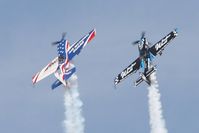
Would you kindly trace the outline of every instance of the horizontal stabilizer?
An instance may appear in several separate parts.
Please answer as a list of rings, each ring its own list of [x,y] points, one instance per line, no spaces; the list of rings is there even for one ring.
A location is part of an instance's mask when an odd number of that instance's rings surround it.
[[[136,86],[137,86],[143,81],[142,77],[139,77],[139,80],[138,78],[134,84]]]
[[[142,73],[141,74],[141,75],[136,81],[134,84],[136,85],[134,86],[138,86],[142,81],[144,81],[148,84],[150,85],[151,81],[150,82],[149,77],[154,71],[155,73],[156,69],[157,68],[153,67],[152,68],[145,73],[146,74]]]
[[[145,76],[146,76],[147,79],[151,74],[157,70],[156,67],[152,67],[151,69],[147,71]]]
[[[53,90],[57,87],[61,85],[63,83],[57,79],[52,85],[51,88]]]

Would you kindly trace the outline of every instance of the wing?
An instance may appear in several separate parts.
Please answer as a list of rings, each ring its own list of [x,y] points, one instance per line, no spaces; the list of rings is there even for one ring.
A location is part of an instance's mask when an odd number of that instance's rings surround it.
[[[155,44],[149,49],[151,53],[155,56],[159,54],[161,55],[163,50],[164,50],[164,49],[168,44],[170,41],[174,39],[177,35],[177,31],[175,28],[175,30],[171,32],[166,36],[160,40],[160,41]]]
[[[119,83],[128,76],[134,73],[138,70],[139,70],[141,62],[140,58],[138,58],[125,69],[119,74],[118,75],[115,79],[114,82],[116,86],[118,83]]]
[[[86,45],[88,43],[94,38],[96,34],[96,30],[94,28],[93,30],[83,37],[78,41],[72,45],[69,49],[68,54],[68,59],[71,60],[72,60],[74,56],[79,54],[81,51]]]
[[[45,67],[39,72],[34,76],[33,76],[32,80],[33,84],[37,83],[38,82],[46,77],[50,75],[56,71],[58,67],[58,57],[57,57],[53,60]]]

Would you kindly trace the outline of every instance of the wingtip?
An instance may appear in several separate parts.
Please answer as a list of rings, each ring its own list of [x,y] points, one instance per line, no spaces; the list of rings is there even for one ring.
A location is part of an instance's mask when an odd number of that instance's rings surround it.
[[[175,28],[174,30],[177,34],[178,32],[178,28]]]
[[[37,82],[38,77],[40,73],[39,72],[32,77],[32,81],[33,85]]]
[[[89,36],[88,43],[94,38],[95,38],[96,34],[96,29],[93,29],[93,30],[89,32],[90,38]]]
[[[96,28],[94,28],[93,31],[96,36]]]
[[[117,79],[114,79],[114,89],[118,89],[116,88],[118,83],[116,80]]]
[[[34,85],[36,82],[35,78],[36,76],[35,74],[32,78],[32,84]]]

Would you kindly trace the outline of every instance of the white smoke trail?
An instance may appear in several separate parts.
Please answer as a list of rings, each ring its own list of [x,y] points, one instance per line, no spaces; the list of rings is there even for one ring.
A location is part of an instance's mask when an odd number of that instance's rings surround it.
[[[158,83],[156,78],[156,74],[155,72],[151,74],[150,78],[152,83],[151,82],[151,86],[148,87],[148,91],[149,91],[148,95],[149,101],[148,100],[149,106],[149,113],[150,121],[151,133],[166,133],[168,132],[166,128],[165,121],[162,114],[162,107],[160,99],[160,94],[158,88]]]
[[[77,80],[77,76],[76,75],[72,75],[69,81],[69,86],[70,87],[66,88],[64,97],[65,113],[65,119],[63,123],[64,124],[65,132],[66,133],[84,133],[84,121],[85,121],[82,115],[82,108],[83,104],[79,97],[78,86]]]

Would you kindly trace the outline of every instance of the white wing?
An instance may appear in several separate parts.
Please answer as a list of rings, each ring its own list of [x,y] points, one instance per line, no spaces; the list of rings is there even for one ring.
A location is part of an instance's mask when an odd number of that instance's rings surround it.
[[[57,70],[58,66],[58,57],[57,57],[53,60],[45,67],[39,72],[34,76],[33,76],[32,80],[33,84],[34,84],[45,78],[53,73]]]

